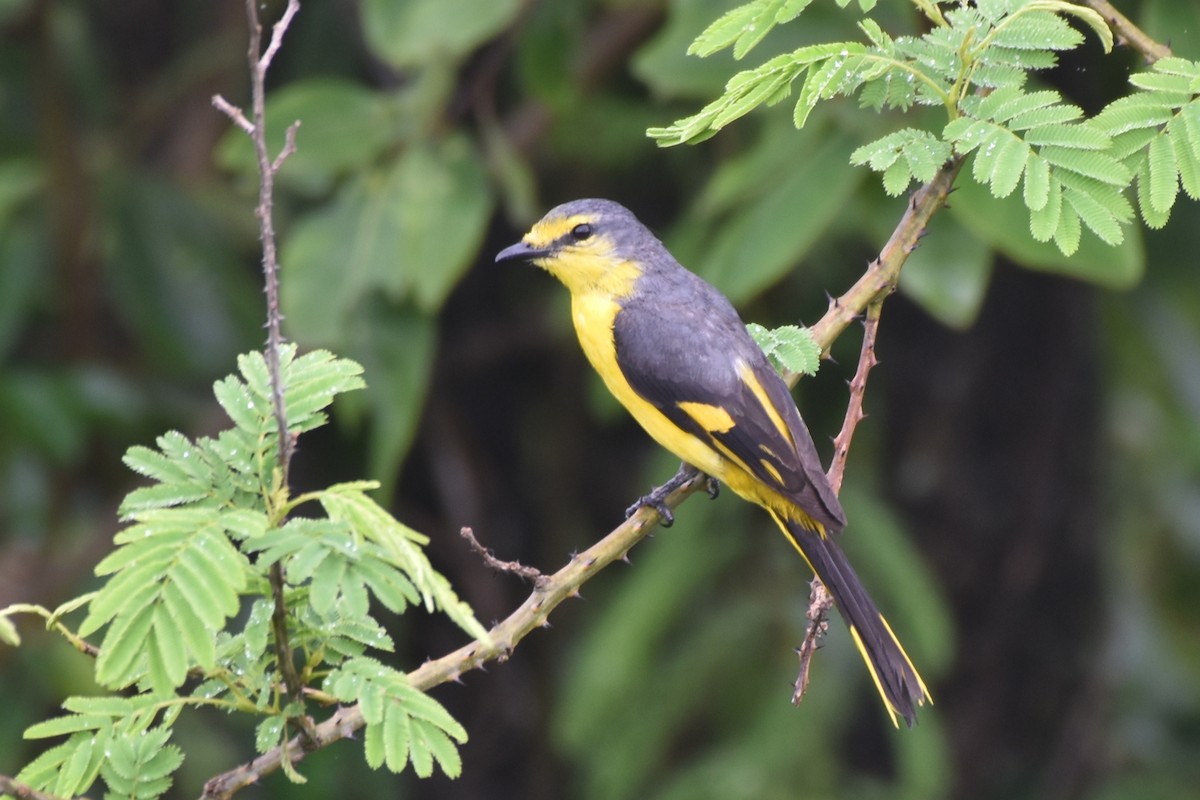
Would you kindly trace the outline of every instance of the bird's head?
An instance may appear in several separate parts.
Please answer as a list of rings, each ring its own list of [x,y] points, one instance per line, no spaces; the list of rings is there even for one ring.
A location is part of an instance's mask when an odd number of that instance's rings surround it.
[[[639,255],[649,243],[657,244],[657,240],[626,208],[612,201],[596,199],[583,199],[569,202],[554,208],[532,227],[520,242],[504,249],[496,257],[496,262],[527,261],[545,269],[559,279],[572,293],[599,290],[620,296],[628,293],[643,270],[639,265]]]

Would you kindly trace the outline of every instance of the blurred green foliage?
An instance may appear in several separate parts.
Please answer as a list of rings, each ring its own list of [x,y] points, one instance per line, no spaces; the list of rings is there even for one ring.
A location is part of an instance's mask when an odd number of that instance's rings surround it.
[[[874,255],[903,210],[849,154],[902,124],[844,103],[821,104],[798,133],[787,108],[759,110],[697,147],[660,151],[643,134],[712,100],[737,68],[731,55],[686,57],[686,46],[733,1],[365,1],[360,4],[306,3],[283,47],[267,103],[276,147],[292,119],[303,121],[277,195],[287,333],[305,349],[322,346],[363,363],[369,389],[336,410],[341,432],[303,445],[297,475],[371,475],[387,487],[381,499],[433,536],[434,557],[484,619],[506,615],[525,589],[489,575],[454,543],[457,525],[474,524],[499,554],[551,569],[620,519],[620,508],[672,469],[620,415],[597,415],[557,290],[542,276],[493,269],[490,258],[551,204],[578,196],[610,196],[635,209],[685,263],[727,291],[751,319],[774,325],[813,321]],[[10,0],[0,5],[0,599],[54,602],[79,593],[111,543],[118,499],[135,480],[118,466],[120,452],[171,427],[202,435],[214,426],[210,384],[264,337],[249,147],[208,98],[245,99],[244,18],[239,3]],[[807,573],[759,515],[728,498],[688,503],[677,524],[586,588],[587,599],[499,666],[437,695],[470,732],[460,783],[421,786],[421,796],[638,797],[953,796],[963,766],[988,760],[997,732],[955,727],[938,685],[970,688],[959,636],[979,619],[946,590],[957,568],[937,569],[881,479],[889,454],[879,423],[898,384],[942,379],[930,369],[873,384],[851,458],[846,546],[940,701],[912,732],[891,733],[837,621],[814,669],[814,688],[798,711],[787,704],[807,592]],[[964,181],[905,271],[900,291],[943,324],[970,331],[1012,265],[1097,285],[1098,471],[1102,593],[1088,618],[1102,629],[1096,651],[1071,664],[1092,689],[1083,714],[1084,783],[1060,791],[1043,770],[1071,760],[1061,753],[1005,761],[989,796],[1190,797],[1200,779],[1195,754],[1200,746],[1200,598],[1200,426],[1200,296],[1195,271],[1200,212],[1181,198],[1162,232],[1129,227],[1115,249],[1085,233],[1073,257],[1030,239],[1025,206]],[[0,773],[12,774],[35,754],[19,733],[68,695],[92,692],[76,653],[23,630],[28,646],[0,652]],[[1134,55],[1086,50],[1045,78],[1069,99],[1092,110],[1127,92]],[[179,782],[190,789],[250,756],[254,733],[217,716],[178,735],[190,754]],[[398,791],[392,782],[331,750],[306,761],[307,787],[265,786],[293,797]],[[1191,0],[1145,0],[1117,5],[1182,57],[1200,59],[1200,12]],[[778,27],[752,52],[765,58],[812,42],[856,38],[857,4],[813,3],[800,24]],[[819,442],[836,429],[858,343],[846,343],[818,378],[801,383],[802,406]],[[404,659],[440,655],[457,640],[407,621],[395,635]],[[922,18],[906,3],[874,10],[888,32],[920,32]],[[949,546],[966,562],[976,545],[968,524]],[[1016,358],[1038,361],[1042,343],[1011,341]],[[1045,676],[1019,673],[1012,680],[1034,688]],[[885,368],[891,318],[880,328]],[[984,364],[998,349],[968,355]]]

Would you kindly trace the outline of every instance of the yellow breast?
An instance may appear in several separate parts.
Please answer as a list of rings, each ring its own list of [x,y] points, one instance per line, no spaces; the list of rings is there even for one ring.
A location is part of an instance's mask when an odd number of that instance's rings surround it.
[[[700,439],[680,429],[656,408],[637,393],[625,378],[617,360],[612,326],[621,305],[607,294],[586,292],[572,295],[572,313],[577,336],[585,354],[610,391],[655,441],[684,461],[719,480],[725,481],[729,463],[726,459]]]

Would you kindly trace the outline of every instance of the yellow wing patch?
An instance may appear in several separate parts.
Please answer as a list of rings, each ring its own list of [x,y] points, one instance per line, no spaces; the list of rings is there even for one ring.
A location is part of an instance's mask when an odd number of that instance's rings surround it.
[[[675,404],[689,416],[710,433],[724,433],[732,429],[736,424],[726,409],[719,406],[697,402],[685,401]]]

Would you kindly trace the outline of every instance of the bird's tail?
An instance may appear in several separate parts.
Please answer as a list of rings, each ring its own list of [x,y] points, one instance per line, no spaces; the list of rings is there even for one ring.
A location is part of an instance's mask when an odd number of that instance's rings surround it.
[[[932,699],[925,685],[889,625],[875,605],[838,544],[820,528],[814,530],[772,511],[772,515],[793,546],[801,553],[832,596],[841,613],[883,699],[894,724],[898,725],[896,715],[902,716],[909,727],[915,723],[917,707]]]

